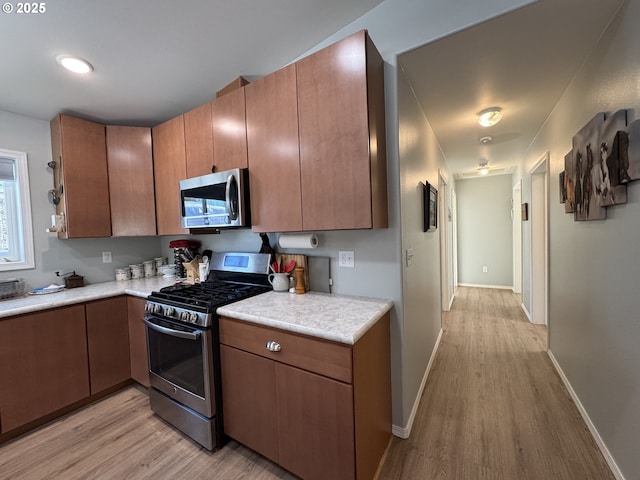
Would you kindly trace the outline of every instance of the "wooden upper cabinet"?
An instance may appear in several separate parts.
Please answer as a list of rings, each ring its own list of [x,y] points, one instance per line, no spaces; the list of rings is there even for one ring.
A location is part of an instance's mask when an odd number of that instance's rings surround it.
[[[259,232],[288,231],[302,231],[302,213],[300,179],[300,163],[298,141],[298,116],[296,90],[296,74],[295,65],[291,65],[258,80],[245,87],[247,135],[250,181],[250,190],[252,221],[253,230]]]
[[[154,166],[154,174],[156,198],[156,208],[157,230],[158,235],[186,234],[189,230],[181,228],[180,216],[181,216],[180,206],[179,181],[186,178],[184,119],[182,114],[157,126],[152,129]]]
[[[50,122],[53,158],[56,163],[54,170],[54,186],[61,200],[56,208],[56,214],[65,214],[66,230],[58,233],[58,238],[111,237],[111,223],[105,133],[105,125],[61,114]]]
[[[388,227],[384,113],[383,60],[365,31],[361,31],[301,60],[296,63],[303,221],[303,230],[332,230]]]
[[[186,165],[186,178],[191,178],[212,173],[212,168],[214,164],[213,138],[212,123],[212,104],[209,102],[194,109],[184,114],[184,127],[185,143]]]
[[[238,88],[216,99],[211,103],[213,147],[213,162],[217,172],[236,168],[247,168],[247,138],[244,88]]]
[[[153,164],[151,134],[151,129],[143,127],[115,126],[106,126],[106,140],[111,216],[112,236],[147,236],[156,234],[155,201],[153,175]]]

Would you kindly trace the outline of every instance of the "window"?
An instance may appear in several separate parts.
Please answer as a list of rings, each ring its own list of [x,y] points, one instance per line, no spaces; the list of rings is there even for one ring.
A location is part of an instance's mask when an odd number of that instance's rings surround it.
[[[31,213],[27,164],[27,154],[22,152],[0,149],[0,271],[4,271],[34,268],[34,258]]]

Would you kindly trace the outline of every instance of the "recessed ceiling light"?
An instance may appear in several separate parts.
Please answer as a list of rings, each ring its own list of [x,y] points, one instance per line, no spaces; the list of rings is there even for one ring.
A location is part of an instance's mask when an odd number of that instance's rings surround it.
[[[482,163],[480,163],[478,167],[478,172],[479,174],[484,176],[488,174],[489,173],[489,169],[487,161]]]
[[[57,62],[65,68],[75,73],[84,74],[88,73],[93,71],[93,67],[90,63],[83,59],[70,55],[58,55],[56,58]]]
[[[478,139],[479,142],[483,144],[487,144],[493,141],[491,136],[483,136]]]
[[[487,127],[492,126],[498,123],[502,119],[502,115],[500,107],[492,107],[481,111],[478,118],[478,123],[482,126]]]

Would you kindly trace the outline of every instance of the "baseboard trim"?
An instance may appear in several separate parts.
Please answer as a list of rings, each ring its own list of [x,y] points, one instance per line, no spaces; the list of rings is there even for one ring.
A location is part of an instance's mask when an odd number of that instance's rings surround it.
[[[499,289],[512,290],[513,288],[512,286],[498,285],[477,284],[465,283],[460,283],[457,285],[464,287],[484,288],[491,289]]]
[[[411,431],[423,392],[439,346],[442,336],[444,330],[440,329],[439,333],[422,380],[406,427],[396,426],[398,425],[392,425],[392,434],[397,437],[404,439],[409,438]]]
[[[530,323],[532,323],[531,316],[531,315],[524,304],[525,303],[521,303],[521,307],[525,315]]]
[[[616,480],[625,480],[624,476],[620,470],[597,429],[591,420],[587,412],[562,369],[550,349],[547,352],[557,372],[564,384],[580,413],[601,452],[602,453]]]

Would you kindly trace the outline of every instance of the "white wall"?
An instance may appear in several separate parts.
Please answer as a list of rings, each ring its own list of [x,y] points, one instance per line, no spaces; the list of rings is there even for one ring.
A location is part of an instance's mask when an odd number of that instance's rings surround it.
[[[456,181],[456,191],[458,206],[458,284],[477,285],[492,287],[513,287],[513,281],[513,226],[511,216],[512,180],[510,175],[497,175]],[[483,273],[483,266],[487,266],[487,272]]]
[[[572,215],[564,213],[564,205],[559,203],[558,173],[564,169],[564,155],[572,148],[571,137],[598,112],[611,113],[619,109],[628,108],[628,122],[640,118],[640,31],[636,25],[640,14],[640,0],[630,0],[625,3],[596,48],[565,92],[528,153],[521,171],[528,171],[549,149],[551,166],[550,183],[550,289],[549,322],[550,348],[625,478],[640,479],[640,463],[638,459],[638,440],[640,436],[640,347],[640,325],[638,310],[640,259],[638,244],[640,237],[640,181],[628,186],[628,204],[608,208],[606,221],[574,222]],[[523,186],[524,202],[530,197],[530,178],[525,175]]]
[[[46,166],[52,158],[49,122],[0,110],[0,148],[27,152],[28,157],[35,257],[35,269],[21,270],[0,273],[0,278],[23,278],[29,288],[63,282],[54,274],[55,270],[64,273],[74,270],[85,278],[85,284],[115,280],[114,268],[138,262],[158,256],[160,252],[160,243],[156,237],[147,238],[87,239],[58,240],[56,235],[45,232],[55,208],[48,198],[48,192],[53,186],[52,170]],[[113,264],[102,264],[102,251],[112,251]]]

